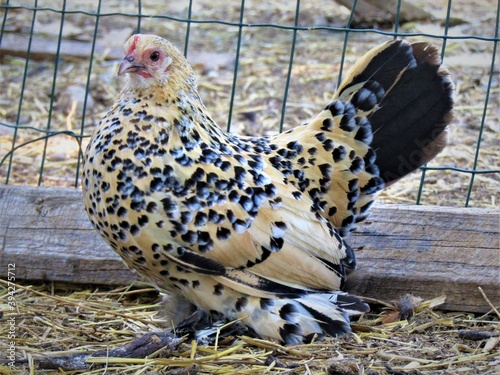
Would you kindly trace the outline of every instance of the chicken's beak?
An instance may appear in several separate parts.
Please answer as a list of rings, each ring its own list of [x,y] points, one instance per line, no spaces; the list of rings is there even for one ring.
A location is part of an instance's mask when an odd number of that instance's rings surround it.
[[[145,67],[143,65],[135,64],[134,63],[134,57],[129,55],[123,58],[118,71],[118,76],[120,76],[126,73],[133,73]]]

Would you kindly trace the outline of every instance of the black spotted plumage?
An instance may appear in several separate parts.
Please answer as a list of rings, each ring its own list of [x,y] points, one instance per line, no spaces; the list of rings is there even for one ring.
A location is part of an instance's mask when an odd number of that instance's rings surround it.
[[[149,35],[133,35],[125,45],[126,57],[120,67],[119,74],[128,74],[128,80],[118,99],[95,130],[86,152],[82,183],[86,210],[94,227],[126,263],[178,302],[184,300],[209,314],[229,320],[238,319],[257,335],[291,344],[298,344],[317,335],[338,335],[349,331],[349,317],[366,312],[369,308],[362,300],[341,291],[348,269],[355,267],[355,254],[344,239],[367,214],[375,196],[381,189],[435,156],[444,145],[444,131],[450,119],[452,84],[446,71],[441,67],[437,50],[425,43],[410,44],[404,41],[390,41],[371,50],[352,68],[329,105],[305,125],[268,137],[242,137],[222,131],[212,120],[198,95],[194,73],[180,52],[163,38]],[[410,157],[408,165],[398,165],[398,159]],[[158,59],[149,59],[153,51]],[[175,324],[181,319],[176,313]]]

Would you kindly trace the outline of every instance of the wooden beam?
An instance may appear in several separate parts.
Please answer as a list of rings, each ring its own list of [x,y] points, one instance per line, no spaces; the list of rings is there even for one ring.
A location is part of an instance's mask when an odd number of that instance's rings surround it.
[[[376,25],[381,26],[385,26],[394,25],[396,20],[397,2],[384,0],[357,0],[354,15],[351,26],[359,28],[370,28]],[[431,14],[420,7],[412,4],[411,2],[406,1],[400,3],[399,16],[399,24],[403,24],[408,22],[425,21],[431,21],[433,18]],[[335,0],[335,2],[342,5],[351,11],[354,4],[354,0]]]
[[[360,225],[356,234],[348,241],[357,250],[358,269],[349,275],[346,289],[352,293],[368,297],[387,299],[394,299],[407,293],[411,293],[424,298],[432,298],[441,295],[447,295],[447,302],[442,308],[459,311],[486,312],[491,310],[478,288],[482,287],[490,300],[499,308],[500,301],[500,211],[492,209],[458,208],[426,206],[375,205],[368,221]]]
[[[69,59],[89,59],[92,51],[92,43],[67,39],[61,39],[59,55],[57,55],[58,46],[58,42],[57,38],[48,38],[35,34],[32,38],[29,54],[30,60],[52,60],[56,58]],[[193,66],[201,65],[203,69],[208,71],[224,67],[228,67],[234,65],[234,56],[228,53],[222,53],[206,51],[190,51],[188,55],[188,61]],[[9,33],[5,33],[2,37],[2,42],[0,45],[0,61],[5,56],[14,56],[23,58],[27,58],[29,43],[29,38],[27,34]],[[123,49],[122,45],[126,39],[111,44],[107,41],[98,41],[95,47],[94,55],[101,59],[118,61],[123,58]]]
[[[490,308],[478,290],[480,285],[494,305],[500,306],[500,210],[488,209],[387,205],[375,205],[369,218],[348,241],[357,251],[358,269],[350,275],[346,290],[359,295],[387,300],[397,299],[408,292],[424,298],[433,298],[443,294],[448,296],[444,309],[460,311],[487,312]],[[92,228],[85,214],[80,190],[64,188],[28,187],[0,185],[0,276],[6,277],[9,264],[15,264],[16,279],[63,281],[67,282],[124,285],[140,278],[126,268],[117,255],[106,245]]]
[[[29,50],[31,60],[41,60],[52,59],[56,57],[58,48],[58,42],[57,38],[47,38],[36,34],[32,36],[31,47]],[[2,43],[0,50],[2,56],[10,55],[24,58],[27,56],[29,44],[29,36],[25,34],[13,33],[5,33],[2,39]],[[87,59],[91,56],[92,48],[92,43],[84,41],[80,41],[67,39],[61,39],[60,46],[59,57],[65,59]],[[121,45],[105,46],[96,43],[94,54],[108,60],[120,60],[123,56],[123,49]]]

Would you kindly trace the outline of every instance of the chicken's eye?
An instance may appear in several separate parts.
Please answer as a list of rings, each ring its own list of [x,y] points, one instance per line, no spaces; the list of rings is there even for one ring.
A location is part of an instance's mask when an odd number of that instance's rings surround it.
[[[160,57],[160,53],[157,51],[153,51],[150,55],[150,60],[154,62],[158,61]]]

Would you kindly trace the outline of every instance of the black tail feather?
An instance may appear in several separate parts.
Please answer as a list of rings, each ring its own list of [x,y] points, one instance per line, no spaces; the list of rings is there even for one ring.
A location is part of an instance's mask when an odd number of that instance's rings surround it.
[[[446,137],[445,128],[452,119],[451,111],[453,107],[453,93],[454,87],[449,77],[448,72],[441,67],[438,51],[433,47],[425,43],[411,44],[417,65],[405,71],[398,82],[384,97],[379,110],[373,113],[369,118],[374,136],[371,146],[377,153],[377,164],[380,170],[380,175],[386,183],[391,183],[416,169],[430,160],[440,152],[446,143]]]
[[[367,116],[372,126],[373,138],[371,146],[377,153],[376,165],[380,168],[380,175],[386,184],[390,184],[426,163],[437,155],[446,145],[446,127],[452,119],[453,97],[454,86],[446,69],[442,66],[439,51],[434,47],[425,42],[411,44],[403,40],[397,40],[386,44],[369,52],[363,60],[353,68],[354,72],[339,89],[340,97],[352,87],[367,81],[376,81],[384,88],[385,93],[378,109]]]

